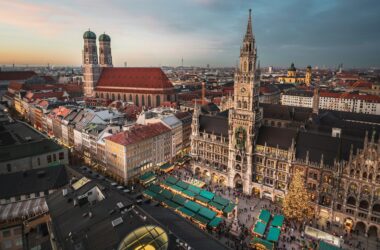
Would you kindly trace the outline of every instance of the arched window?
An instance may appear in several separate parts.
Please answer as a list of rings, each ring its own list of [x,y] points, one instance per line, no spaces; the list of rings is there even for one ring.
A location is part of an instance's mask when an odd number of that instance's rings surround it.
[[[143,107],[144,105],[145,107],[145,98],[143,94],[141,101]]]
[[[244,71],[248,71],[247,68],[247,62],[244,62]]]
[[[115,100],[115,95],[116,94],[112,93],[112,100]]]
[[[101,98],[104,98],[104,96],[102,92],[101,94]]]
[[[119,92],[118,96],[118,100],[121,100],[121,97]]]
[[[367,174],[368,173],[364,172],[362,177],[365,179],[367,178]]]
[[[149,107],[153,106],[151,104],[151,97],[152,96],[148,95],[148,107]]]
[[[252,71],[253,70],[252,66],[252,62],[250,60],[249,65],[249,70]]]
[[[246,109],[247,109],[247,102],[245,100],[243,103],[243,108]]]
[[[135,97],[135,105],[138,106],[139,106],[139,99],[137,94]]]
[[[106,93],[106,99],[111,99],[109,97],[109,93]]]
[[[156,97],[156,105],[157,107],[161,105],[161,104],[160,101],[161,103],[160,97],[158,94]]]
[[[123,100],[126,101],[127,101],[127,94],[124,94],[123,96]]]
[[[240,155],[236,155],[236,161],[241,161],[241,156]]]

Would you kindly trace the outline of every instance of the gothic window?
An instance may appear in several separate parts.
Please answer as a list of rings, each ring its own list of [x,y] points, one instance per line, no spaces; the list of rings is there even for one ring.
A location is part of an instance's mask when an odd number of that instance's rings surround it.
[[[252,62],[250,60],[249,65],[249,70],[252,71],[253,70],[252,66]]]
[[[236,155],[236,161],[241,161],[241,156],[240,155]]]
[[[249,47],[249,52],[251,52],[252,48],[252,44],[250,42]]]
[[[363,174],[363,179],[366,179],[367,177],[367,173],[365,171]]]
[[[161,105],[160,100],[161,102],[160,97],[158,94],[156,97],[156,106],[160,106]]]
[[[240,108],[241,108],[241,101],[237,101],[237,107]]]
[[[152,96],[148,95],[148,107],[149,107],[153,106],[151,104],[151,97]]]
[[[371,181],[372,181],[372,178],[373,176],[371,172],[368,176],[368,180]]]
[[[241,166],[238,164],[235,166],[236,170],[240,171],[241,170]]]
[[[247,71],[247,62],[244,62],[244,71]]]
[[[247,102],[245,100],[243,103],[243,108],[246,109],[247,109]]]
[[[369,205],[368,201],[364,200],[362,200],[361,202],[360,200],[359,206],[360,208],[368,210]]]

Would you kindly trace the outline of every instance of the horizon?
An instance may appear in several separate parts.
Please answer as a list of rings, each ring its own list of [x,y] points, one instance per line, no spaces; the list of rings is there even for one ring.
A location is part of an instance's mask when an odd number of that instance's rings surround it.
[[[205,67],[209,63],[211,68],[235,67],[246,26],[248,15],[248,9],[252,9],[254,34],[262,67],[273,66],[279,68],[287,68],[293,61],[297,68],[305,68],[308,64],[322,68],[334,68],[341,63],[347,68],[380,68],[379,55],[380,33],[375,32],[380,19],[380,2],[373,0],[365,0],[361,1],[349,0],[343,2],[322,0],[302,1],[298,0],[269,2],[262,0],[254,1],[202,0],[190,0],[179,3],[166,0],[159,4],[151,0],[141,2],[123,1],[102,2],[98,1],[84,2],[69,1],[65,3],[52,3],[42,0],[32,4],[25,1],[0,2],[0,14],[4,17],[0,22],[3,37],[0,43],[0,65],[49,65],[60,67],[78,67],[82,66],[83,33],[90,28],[98,36],[104,32],[111,36],[111,44],[114,66],[124,66],[124,61],[130,67],[179,67],[183,58],[185,67]]]

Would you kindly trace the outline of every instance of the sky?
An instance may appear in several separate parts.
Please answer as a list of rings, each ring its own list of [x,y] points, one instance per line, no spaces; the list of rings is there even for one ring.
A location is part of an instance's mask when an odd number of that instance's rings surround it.
[[[61,65],[78,66],[82,64],[83,34],[89,28],[98,35],[105,32],[111,36],[111,43],[114,66],[124,66],[124,61],[129,66],[180,66],[182,57],[186,66],[235,66],[239,56],[239,50],[246,27],[249,7],[252,9],[254,31],[261,66],[270,66],[287,67],[292,61],[300,68],[308,66],[333,67],[341,63],[346,67],[380,67],[380,0],[110,0],[106,1],[100,0],[0,0],[0,64],[18,64]]]

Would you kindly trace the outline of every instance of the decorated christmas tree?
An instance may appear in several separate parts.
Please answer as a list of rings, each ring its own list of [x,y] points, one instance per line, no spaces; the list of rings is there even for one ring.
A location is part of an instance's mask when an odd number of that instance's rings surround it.
[[[311,205],[311,201],[309,193],[304,184],[304,180],[300,171],[296,171],[293,176],[287,195],[285,197],[283,204],[283,209],[284,215],[288,218],[286,219],[295,220],[301,222],[312,218],[314,214],[314,210]]]

